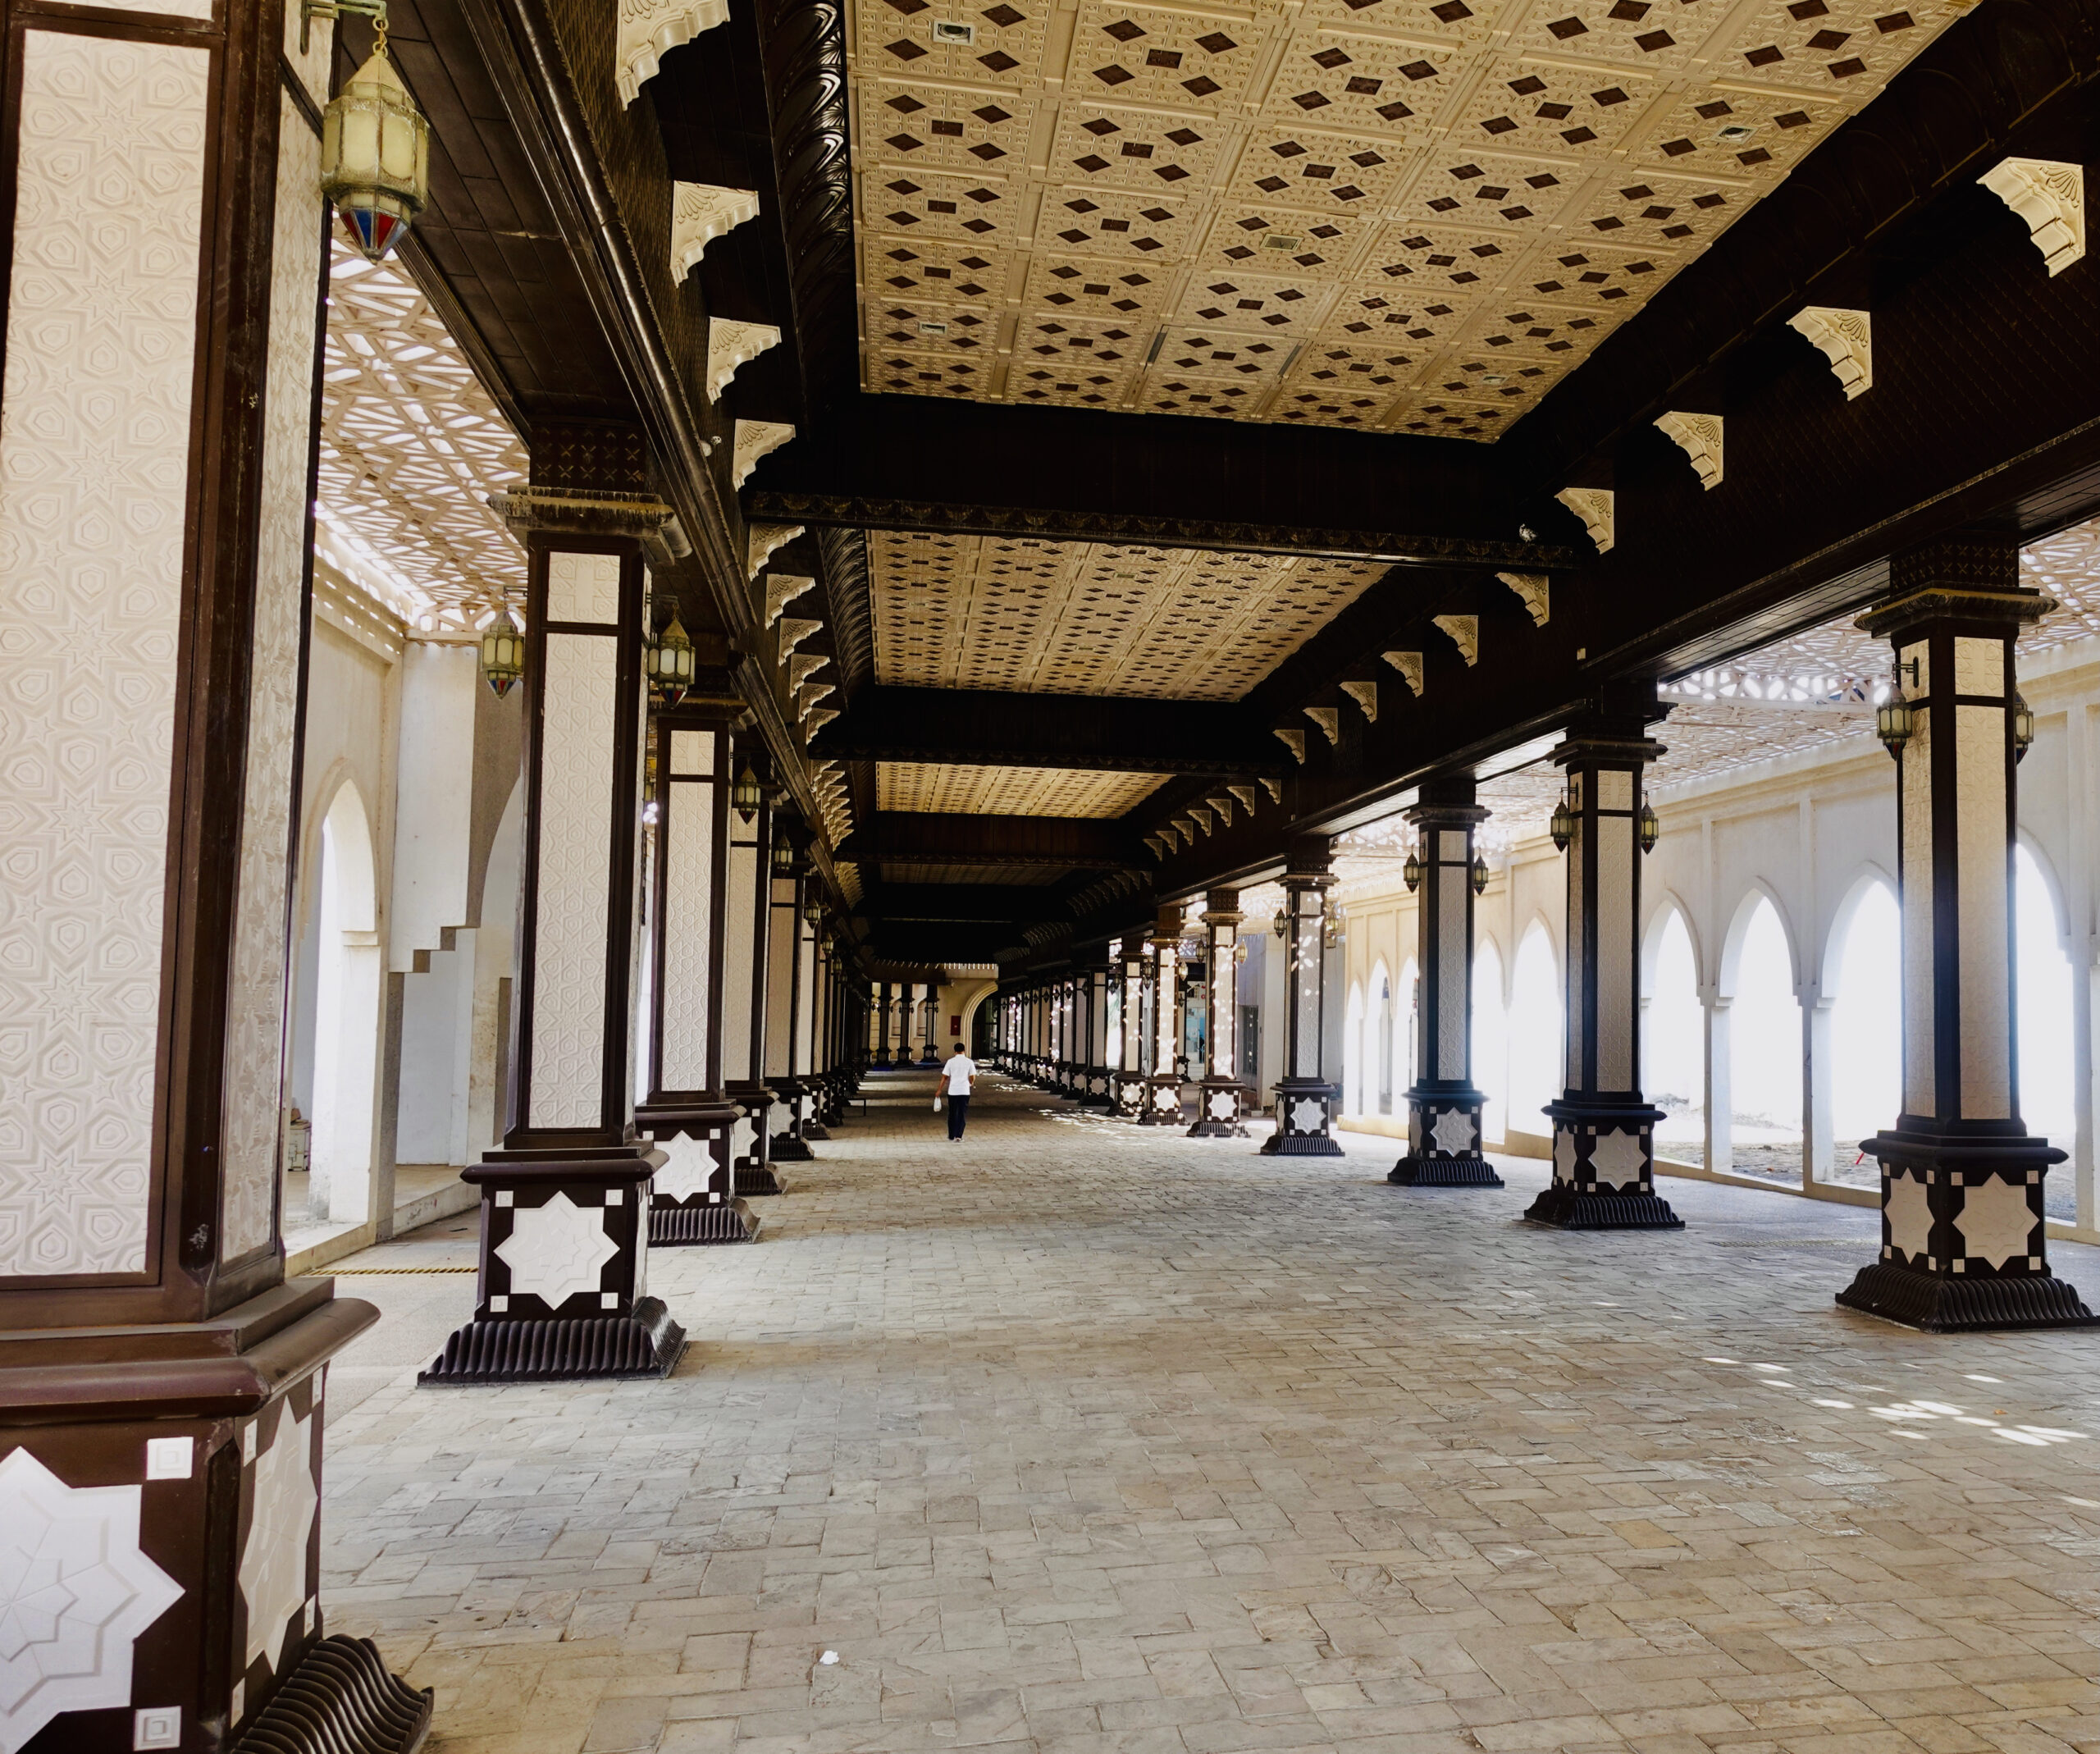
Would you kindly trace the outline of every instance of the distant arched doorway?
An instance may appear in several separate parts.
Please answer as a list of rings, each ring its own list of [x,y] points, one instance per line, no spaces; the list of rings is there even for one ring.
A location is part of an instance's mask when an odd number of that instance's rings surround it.
[[[314,1219],[361,1223],[371,1219],[372,1172],[377,1129],[377,1085],[383,953],[377,930],[375,856],[368,815],[354,782],[345,779],[336,793],[322,825],[313,1012],[313,1099],[309,1211]]]

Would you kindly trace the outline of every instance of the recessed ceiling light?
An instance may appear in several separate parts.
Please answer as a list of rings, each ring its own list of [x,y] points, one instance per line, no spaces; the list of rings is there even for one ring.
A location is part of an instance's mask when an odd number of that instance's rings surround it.
[[[1751,138],[1756,130],[1753,125],[1734,123],[1723,127],[1717,131],[1716,139],[1722,143],[1738,144]]]

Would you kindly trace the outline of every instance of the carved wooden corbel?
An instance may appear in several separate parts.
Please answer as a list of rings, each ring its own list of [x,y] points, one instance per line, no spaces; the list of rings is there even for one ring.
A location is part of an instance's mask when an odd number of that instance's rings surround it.
[[[2083,168],[2079,163],[2008,157],[1977,180],[1999,197],[2028,224],[2032,241],[2041,252],[2051,277],[2082,258],[2085,246]]]
[[[1299,765],[1303,765],[1306,733],[1296,729],[1277,728],[1273,733],[1287,746]]]
[[[774,552],[805,532],[805,526],[770,523],[751,523],[747,526],[747,580],[756,578]]]
[[[1382,655],[1386,661],[1399,672],[1413,695],[1418,697],[1422,694],[1424,683],[1424,660],[1422,653],[1408,651],[1386,651]]]
[[[1302,710],[1326,737],[1331,745],[1339,745],[1339,710],[1332,707],[1307,707]]]
[[[1523,603],[1536,625],[1545,626],[1550,619],[1550,582],[1548,574],[1503,572],[1495,575],[1499,581],[1508,586]]]
[[[1669,411],[1657,419],[1654,424],[1686,453],[1704,489],[1710,491],[1723,480],[1723,416]]]
[[[769,628],[779,619],[787,605],[815,587],[817,582],[814,578],[773,573],[767,580],[765,594],[766,625]]]
[[[1431,618],[1433,623],[1453,639],[1464,663],[1470,668],[1477,664],[1478,655],[1478,617],[1468,615],[1443,615]]]
[[[737,226],[758,217],[759,200],[756,192],[694,183],[673,182],[670,238],[670,263],[674,282],[681,281],[700,263],[708,244]]]
[[[1373,680],[1344,680],[1340,684],[1340,688],[1356,703],[1367,722],[1376,722],[1378,714],[1377,683]]]
[[[740,490],[760,460],[796,436],[796,428],[789,423],[739,420],[736,421],[732,473],[733,486]]]
[[[1600,555],[1610,551],[1615,538],[1615,494],[1612,489],[1568,487],[1561,491],[1554,497],[1580,518]]]
[[[623,107],[634,103],[642,85],[656,75],[663,56],[728,20],[728,0],[623,0],[619,9],[616,36],[616,81]]]
[[[1847,400],[1856,399],[1872,386],[1871,316],[1868,311],[1829,307],[1808,307],[1788,320],[1788,326],[1797,331],[1826,355]]]
[[[705,386],[710,403],[719,401],[722,393],[739,368],[780,342],[782,332],[776,326],[710,317]]]

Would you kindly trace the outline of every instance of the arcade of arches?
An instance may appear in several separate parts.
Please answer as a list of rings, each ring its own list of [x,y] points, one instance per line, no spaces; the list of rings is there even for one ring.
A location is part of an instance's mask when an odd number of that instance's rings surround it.
[[[865,1754],[2100,1750],[2100,262],[2088,259],[2084,165],[2100,135],[2100,0],[0,0],[0,1754]]]

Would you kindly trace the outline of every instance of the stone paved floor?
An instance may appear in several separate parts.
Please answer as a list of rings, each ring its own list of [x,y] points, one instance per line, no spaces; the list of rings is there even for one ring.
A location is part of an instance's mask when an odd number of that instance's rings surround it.
[[[1869,1254],[1873,1213],[1696,1182],[1664,1185],[1691,1227],[1672,1235],[1566,1236],[1517,1222],[1545,1167],[1508,1162],[1508,1190],[1408,1193],[1384,1185],[1390,1144],[1352,1138],[1347,1159],[1294,1162],[1076,1114],[1031,1092],[992,1096],[959,1149],[940,1140],[923,1079],[800,1166],[756,1247],[659,1252],[652,1279],[696,1338],[669,1384],[419,1392],[411,1374],[472,1301],[470,1276],[345,1277],[390,1316],[336,1367],[325,1529],[331,1629],[375,1635],[398,1669],[437,1691],[436,1754],[747,1754],[979,1748],[994,1754],[1215,1754],[1250,1749],[1427,1754],[1481,1750],[1792,1751],[1792,1754],[2100,1749],[2100,1331],[1934,1340],[1833,1309],[1831,1295]],[[469,1236],[436,1233],[375,1251],[352,1266],[465,1260]],[[2065,1245],[2057,1260],[2100,1308],[2094,1251]]]

